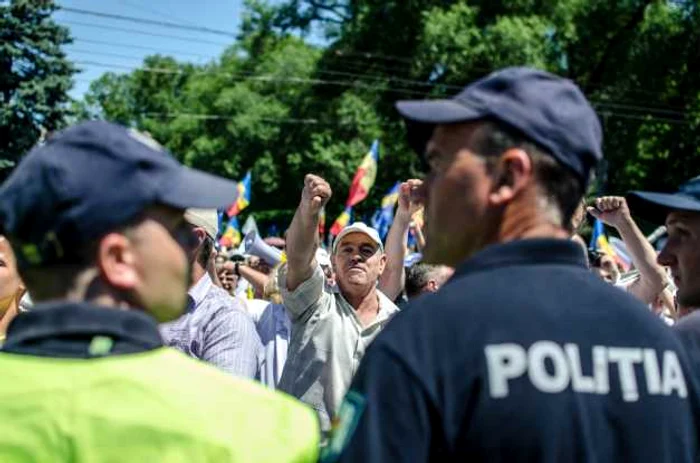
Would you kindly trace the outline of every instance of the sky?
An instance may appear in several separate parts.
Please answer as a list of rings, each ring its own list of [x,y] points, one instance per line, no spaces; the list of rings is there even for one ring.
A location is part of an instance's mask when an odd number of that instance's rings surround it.
[[[234,42],[243,12],[243,0],[58,0],[57,4],[61,7],[155,21],[167,22],[207,28],[228,32],[231,36],[192,31],[140,23],[136,21],[102,17],[63,10],[58,10],[53,17],[57,23],[70,28],[74,43],[65,47],[68,56],[82,72],[74,77],[75,86],[69,94],[75,98],[81,98],[88,89],[90,82],[106,72],[126,72],[140,65],[144,57],[157,53],[172,56],[181,61],[204,63],[217,58],[225,48]]]

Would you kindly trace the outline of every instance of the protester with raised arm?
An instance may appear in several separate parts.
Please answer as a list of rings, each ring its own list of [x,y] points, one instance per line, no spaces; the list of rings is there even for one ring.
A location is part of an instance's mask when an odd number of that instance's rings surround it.
[[[287,361],[278,387],[308,404],[317,411],[323,432],[330,429],[330,418],[336,411],[369,344],[398,309],[376,286],[386,264],[386,257],[378,232],[362,223],[352,224],[341,231],[333,243],[331,261],[336,276],[337,290],[326,285],[324,273],[315,256],[318,240],[319,212],[331,197],[331,188],[325,180],[315,175],[306,175],[300,202],[287,234],[287,265],[280,273],[280,287],[285,307],[292,321],[292,332]]]
[[[422,181],[417,179],[412,179],[400,184],[399,191],[398,206],[390,229],[386,239],[386,246],[387,264],[379,282],[379,289],[392,300],[396,300],[404,288],[405,280],[405,273],[404,260],[407,250],[408,233],[413,215],[422,207],[420,199],[414,196]]]
[[[635,267],[639,272],[639,277],[625,289],[646,304],[652,304],[665,288],[667,280],[664,268],[657,263],[657,254],[635,222],[631,215],[625,197],[607,196],[596,198],[595,207],[588,207],[588,211],[592,216],[601,220],[605,223],[616,228],[626,246]]]

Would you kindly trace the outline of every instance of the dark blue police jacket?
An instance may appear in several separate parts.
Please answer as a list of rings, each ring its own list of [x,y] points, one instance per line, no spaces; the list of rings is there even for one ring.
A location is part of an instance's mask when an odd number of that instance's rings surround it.
[[[483,461],[494,462],[698,462],[698,432],[700,421],[697,378],[690,371],[688,357],[675,333],[630,295],[601,281],[589,272],[578,244],[562,240],[536,239],[491,246],[467,261],[438,293],[418,298],[397,315],[369,348],[335,421],[335,432],[325,453],[326,461],[365,462]]]

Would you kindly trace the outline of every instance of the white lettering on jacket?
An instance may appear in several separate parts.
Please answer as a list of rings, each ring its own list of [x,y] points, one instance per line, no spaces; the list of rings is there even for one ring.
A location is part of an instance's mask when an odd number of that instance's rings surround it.
[[[676,352],[668,350],[661,352],[648,348],[601,346],[593,346],[591,350],[592,363],[586,371],[591,371],[591,375],[583,374],[579,345],[569,343],[562,346],[554,342],[543,340],[534,343],[527,349],[517,343],[508,343],[487,345],[484,349],[488,373],[489,393],[492,398],[503,398],[509,396],[509,381],[525,376],[534,388],[543,393],[558,393],[570,388],[577,393],[608,394],[610,390],[610,377],[616,374],[619,381],[620,392],[624,401],[631,402],[639,400],[640,392],[645,391],[649,395],[676,395],[681,398],[687,398],[687,388],[683,372]],[[639,384],[636,372],[639,367],[643,373]]]

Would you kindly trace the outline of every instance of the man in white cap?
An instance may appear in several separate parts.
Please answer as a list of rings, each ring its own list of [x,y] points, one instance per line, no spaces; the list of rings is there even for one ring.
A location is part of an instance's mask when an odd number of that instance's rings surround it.
[[[285,306],[292,322],[292,336],[289,347],[287,362],[278,388],[302,400],[317,411],[323,432],[330,430],[330,418],[336,411],[368,346],[398,309],[390,300],[377,289],[377,283],[386,265],[386,256],[377,231],[361,223],[355,223],[342,230],[336,238],[332,248],[331,259],[336,281],[335,289],[327,286],[325,276],[317,257],[319,212],[332,195],[330,185],[317,175],[306,175],[301,200],[287,234],[287,267],[280,274],[280,288]]]
[[[210,269],[218,225],[216,210],[188,209],[185,213],[185,220],[190,226],[190,231],[199,243],[190,255],[191,281],[185,313],[178,320],[160,325],[160,331],[166,345],[173,347],[191,356],[212,364],[232,375],[254,379],[258,377],[259,369],[259,357],[262,347],[260,339],[254,324],[238,300],[231,297],[221,288],[215,285],[208,271]]]

